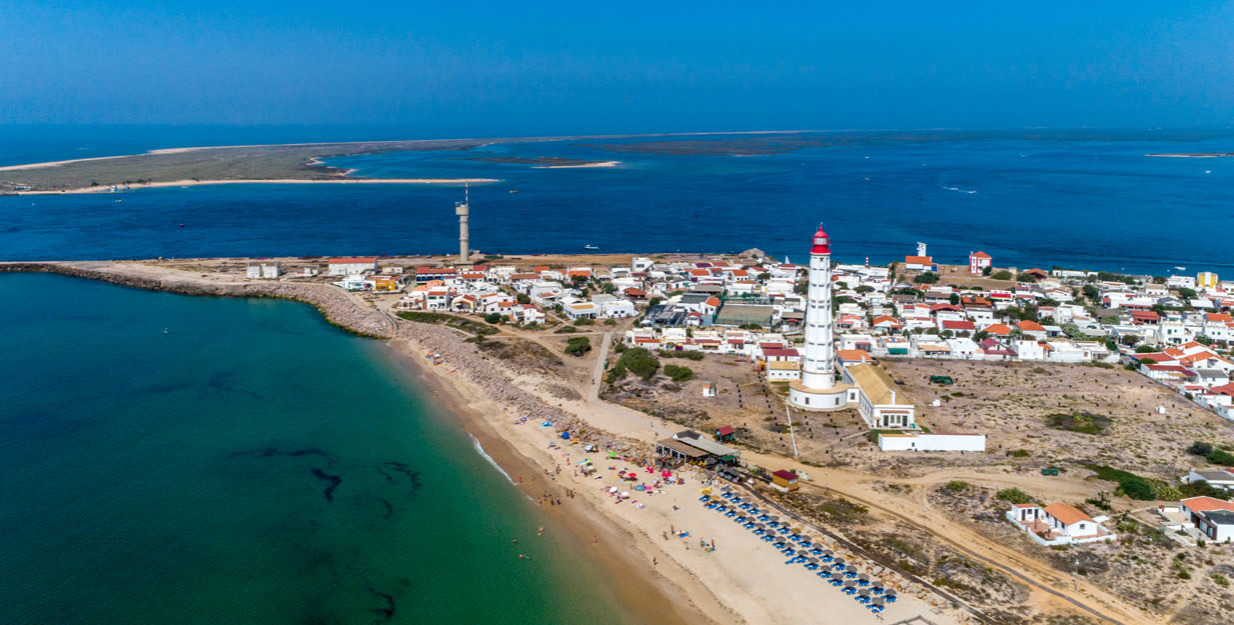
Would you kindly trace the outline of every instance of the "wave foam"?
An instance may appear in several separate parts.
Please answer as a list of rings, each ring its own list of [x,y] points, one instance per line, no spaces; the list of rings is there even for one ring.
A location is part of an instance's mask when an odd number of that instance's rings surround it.
[[[505,476],[510,483],[516,485],[516,482],[504,470],[496,461],[487,454],[478,440],[474,436],[469,434],[469,436],[473,442],[473,446],[478,453],[492,466],[504,476]]]

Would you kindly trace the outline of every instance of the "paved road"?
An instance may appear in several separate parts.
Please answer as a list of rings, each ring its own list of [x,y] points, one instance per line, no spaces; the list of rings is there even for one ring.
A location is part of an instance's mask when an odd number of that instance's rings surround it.
[[[597,401],[600,388],[600,384],[604,371],[604,366],[614,332],[610,331],[604,333],[601,339],[601,343],[589,388],[588,397],[589,401]]]

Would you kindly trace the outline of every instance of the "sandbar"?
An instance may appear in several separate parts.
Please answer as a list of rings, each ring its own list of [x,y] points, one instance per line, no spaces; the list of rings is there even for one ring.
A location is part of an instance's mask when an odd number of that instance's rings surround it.
[[[500,179],[482,178],[410,178],[388,179],[350,178],[336,178],[334,179],[242,179],[220,180],[186,180],[155,182],[130,185],[124,191],[140,189],[164,187],[182,187],[229,184],[465,184],[480,184],[498,182]],[[111,186],[97,186],[60,190],[44,190],[14,191],[14,195],[47,195],[101,193],[111,192]]]

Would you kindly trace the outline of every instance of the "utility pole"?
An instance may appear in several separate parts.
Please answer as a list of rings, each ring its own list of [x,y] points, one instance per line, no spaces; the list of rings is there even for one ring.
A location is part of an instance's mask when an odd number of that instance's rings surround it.
[[[787,402],[785,406],[786,416],[786,420],[793,448],[794,458],[798,458],[798,448],[795,439],[795,435],[790,412]]]

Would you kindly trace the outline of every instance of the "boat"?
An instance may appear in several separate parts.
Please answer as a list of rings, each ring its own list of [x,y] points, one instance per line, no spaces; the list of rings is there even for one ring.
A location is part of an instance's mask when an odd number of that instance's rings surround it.
[[[586,250],[597,250],[600,249],[596,246],[588,244],[584,246],[585,251]]]
[[[515,194],[519,192],[519,191],[515,189],[512,189],[508,190],[508,193],[513,194]]]
[[[1185,271],[1186,269],[1186,267],[1180,266],[1175,266],[1174,269],[1180,271]]]

